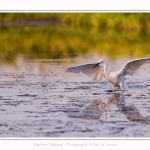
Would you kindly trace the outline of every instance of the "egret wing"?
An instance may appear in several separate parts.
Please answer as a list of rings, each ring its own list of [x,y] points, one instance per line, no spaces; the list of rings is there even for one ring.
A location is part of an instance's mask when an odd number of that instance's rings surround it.
[[[140,58],[142,59],[137,59],[129,61],[120,69],[120,74],[125,76],[126,75],[132,75],[139,69],[141,65],[148,63],[150,63],[150,58]]]
[[[101,81],[101,80],[104,75],[103,67],[102,69],[98,64],[98,66],[94,68],[94,66],[97,64],[87,64],[83,65],[74,67],[67,68],[66,71],[67,72],[74,73],[78,73],[76,74],[81,73],[82,73],[86,75],[92,79],[94,81],[98,81],[96,82],[100,81]]]

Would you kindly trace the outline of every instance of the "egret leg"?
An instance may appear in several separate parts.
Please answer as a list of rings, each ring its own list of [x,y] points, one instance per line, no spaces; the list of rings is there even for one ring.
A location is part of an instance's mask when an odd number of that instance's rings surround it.
[[[114,92],[116,92],[116,86],[112,86],[114,87]]]
[[[119,84],[122,91],[123,93],[124,91],[124,84],[122,82],[120,83]]]
[[[112,84],[113,88],[114,93],[116,90],[116,86]]]

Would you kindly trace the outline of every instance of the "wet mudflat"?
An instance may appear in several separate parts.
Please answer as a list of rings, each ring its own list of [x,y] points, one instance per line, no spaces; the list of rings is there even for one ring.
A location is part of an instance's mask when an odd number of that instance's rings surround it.
[[[1,71],[0,76],[0,137],[78,137],[145,137],[150,137],[150,118],[149,114],[150,110],[150,73],[147,69],[150,65],[143,66],[137,75],[129,78],[125,83],[125,88],[126,90],[123,95],[119,90],[114,94],[110,83],[103,79],[101,83],[92,82],[89,78],[81,74],[77,75],[73,74],[64,73],[65,68],[70,66],[84,64],[88,61],[94,62],[99,59],[92,58],[87,59],[77,59],[74,61],[67,61],[60,60],[56,62],[52,60],[36,60],[26,61],[20,60],[14,65],[8,66],[1,63],[0,70]],[[118,70],[127,60],[119,60],[112,63],[109,67],[110,70]],[[110,64],[109,60],[107,64]]]

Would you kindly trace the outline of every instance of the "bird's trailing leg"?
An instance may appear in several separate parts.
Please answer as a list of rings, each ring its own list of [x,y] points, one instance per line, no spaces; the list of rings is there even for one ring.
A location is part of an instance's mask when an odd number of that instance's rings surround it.
[[[121,81],[119,84],[122,91],[123,93],[124,91],[124,86],[123,88],[124,85]]]
[[[115,93],[116,91],[116,86],[113,85],[114,91]]]
[[[112,84],[114,93],[116,92],[116,86]]]

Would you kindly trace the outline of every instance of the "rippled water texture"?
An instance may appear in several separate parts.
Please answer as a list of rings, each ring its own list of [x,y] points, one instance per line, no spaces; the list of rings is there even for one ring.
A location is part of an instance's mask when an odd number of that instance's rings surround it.
[[[74,59],[57,59],[53,60],[49,59],[33,59],[29,61],[21,57],[17,59],[15,65],[9,65],[2,61],[0,65],[0,136],[3,137],[150,137],[150,118],[149,114],[150,110],[150,70],[149,72],[150,65],[144,65],[135,76],[129,77],[125,83],[125,88],[126,90],[123,95],[119,90],[114,94],[110,83],[108,83],[104,78],[101,83],[92,82],[89,78],[81,74],[78,75],[65,73],[64,71],[67,67],[89,63],[95,63],[101,56],[85,58],[81,57]],[[107,61],[109,65],[108,70],[117,70],[129,59],[111,60],[103,56]]]

